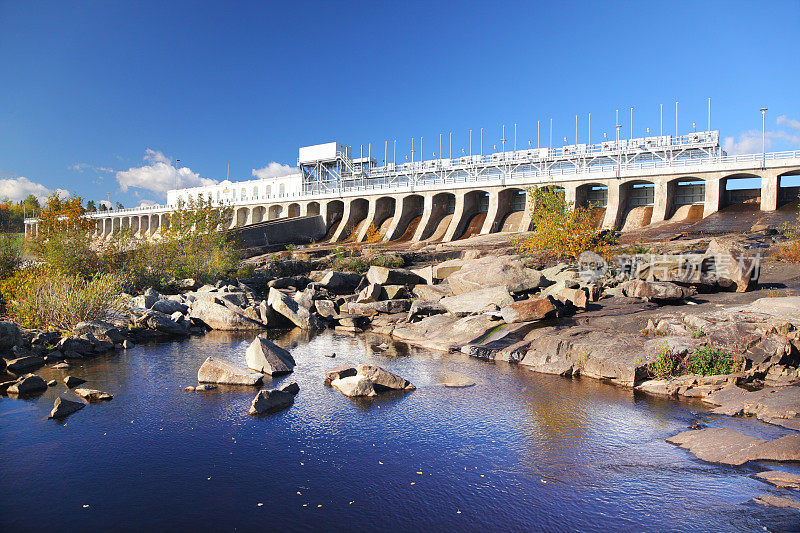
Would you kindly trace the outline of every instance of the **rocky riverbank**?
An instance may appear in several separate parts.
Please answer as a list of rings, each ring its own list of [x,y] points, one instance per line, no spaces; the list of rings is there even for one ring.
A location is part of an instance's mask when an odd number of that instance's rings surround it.
[[[336,254],[285,259],[273,255],[252,258],[257,273],[250,279],[199,286],[185,279],[176,294],[161,294],[152,289],[129,298],[128,312],[103,320],[79,324],[71,335],[21,329],[9,322],[0,323],[0,349],[4,354],[0,391],[13,397],[37,394],[49,385],[33,373],[44,364],[66,369],[74,362],[146,342],[200,335],[209,330],[250,331],[254,337],[244,369],[210,358],[198,372],[199,391],[211,387],[205,383],[260,385],[262,376],[291,372],[295,364],[290,353],[257,335],[268,329],[299,328],[306,330],[329,328],[348,334],[372,333],[432,350],[460,351],[483,360],[519,365],[536,372],[599,379],[649,394],[698,399],[713,407],[712,413],[755,418],[800,432],[800,296],[782,296],[759,288],[758,267],[740,244],[713,240],[674,247],[669,253],[622,255],[609,262],[587,251],[574,263],[542,264],[511,254],[504,248],[420,250],[399,254],[392,262],[405,262],[405,269],[372,265],[362,274],[335,270]],[[333,369],[327,381],[347,396],[371,396],[385,388],[411,390],[413,385],[383,370],[363,366]],[[713,353],[729,357],[734,371],[721,374],[676,372],[659,377],[658,365],[665,360],[685,363],[698,353]],[[673,441],[701,458],[733,457],[711,432],[692,432]],[[747,439],[732,438],[741,453],[731,460],[800,460],[797,438],[769,443],[770,457],[743,453]],[[259,414],[292,405],[296,390],[261,390],[252,401],[251,414]],[[68,395],[57,399],[51,416],[61,419],[84,406]],[[111,399],[112,394],[88,388],[89,393],[75,394],[87,402]]]

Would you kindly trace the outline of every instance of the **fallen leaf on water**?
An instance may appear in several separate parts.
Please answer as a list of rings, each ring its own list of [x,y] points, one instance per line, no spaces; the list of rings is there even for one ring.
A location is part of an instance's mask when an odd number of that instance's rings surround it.
[[[257,506],[259,507],[263,506],[263,503],[258,503]]]
[[[89,508],[89,505],[88,504],[84,504],[83,507],[84,508]]]

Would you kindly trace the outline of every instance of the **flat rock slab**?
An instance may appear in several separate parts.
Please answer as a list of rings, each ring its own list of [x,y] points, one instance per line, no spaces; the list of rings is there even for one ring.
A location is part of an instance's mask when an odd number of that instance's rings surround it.
[[[800,434],[788,435],[772,441],[750,436],[731,429],[721,428],[705,428],[707,429],[685,431],[665,440],[687,450],[698,458],[705,461],[731,465],[741,465],[749,461],[758,460],[791,461],[800,460]]]
[[[333,380],[330,384],[348,397],[369,396],[377,396],[373,382],[368,379],[361,376],[356,375]]]
[[[461,318],[445,315],[433,315],[417,322],[397,325],[392,332],[393,338],[430,349],[442,351],[451,351],[459,349],[463,346],[477,341],[485,336],[489,332],[502,324],[484,315],[475,315]]]
[[[201,366],[198,372],[198,382],[205,383],[214,383],[234,385],[241,385],[256,386],[261,384],[263,379],[263,374],[252,373],[245,369],[232,364],[226,361],[212,357],[208,357]]]
[[[756,391],[748,391],[735,385],[729,385],[705,398],[704,402],[718,406],[711,412],[716,414],[737,415],[741,414],[756,416],[760,419],[771,419],[775,418],[792,419],[800,415],[800,385],[774,388],[766,388]]]
[[[357,368],[357,376],[365,378],[369,380],[378,388],[382,388],[398,390],[414,390],[416,387],[409,381],[382,368],[377,366],[366,364],[359,364]]]
[[[800,488],[800,475],[778,471],[767,471],[756,474],[753,477],[781,489],[796,489]]]
[[[800,511],[800,502],[787,498],[768,495],[762,495],[753,499],[753,501],[762,505],[783,508],[791,508]]]
[[[106,392],[100,391],[95,389],[81,388],[77,388],[73,391],[80,397],[89,402],[110,401],[114,396]]]

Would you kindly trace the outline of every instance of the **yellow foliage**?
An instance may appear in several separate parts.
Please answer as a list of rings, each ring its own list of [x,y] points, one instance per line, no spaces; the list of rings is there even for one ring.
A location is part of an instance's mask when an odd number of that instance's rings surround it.
[[[529,188],[528,193],[533,199],[531,211],[531,217],[534,227],[534,233],[528,236],[518,238],[513,242],[516,252],[522,255],[531,255],[536,252],[544,251],[559,258],[577,258],[581,252],[589,250],[605,255],[618,243],[613,233],[600,230],[596,225],[595,217],[592,211],[593,206],[579,207],[565,200],[563,189],[550,186]]]
[[[368,228],[365,237],[365,241],[368,243],[377,243],[380,239],[379,229],[373,221]]]

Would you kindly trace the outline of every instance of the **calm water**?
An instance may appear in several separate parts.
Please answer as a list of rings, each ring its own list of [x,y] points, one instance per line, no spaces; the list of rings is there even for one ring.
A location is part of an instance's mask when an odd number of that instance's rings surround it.
[[[310,339],[298,333],[283,334],[276,342],[291,348],[298,365],[292,375],[266,383],[270,387],[289,379],[302,387],[293,408],[257,419],[246,414],[255,388],[225,387],[206,393],[183,392],[183,386],[196,384],[196,370],[209,354],[242,364],[249,337],[216,333],[182,342],[141,347],[74,366],[70,373],[88,380],[87,386],[115,393],[114,401],[90,405],[61,423],[46,419],[56,393],[66,389],[62,384],[35,400],[0,399],[0,447],[3,456],[0,486],[0,530],[272,530],[458,530],[462,531],[607,530],[792,530],[797,515],[787,511],[768,514],[748,500],[760,494],[780,492],[747,476],[760,468],[734,468],[706,465],[663,441],[698,419],[775,438],[782,431],[759,423],[705,415],[702,405],[655,399],[590,380],[573,380],[535,374],[522,368],[473,360],[459,354],[438,354],[396,345],[384,352],[372,348],[384,339],[354,338],[328,332]],[[418,390],[355,401],[324,385],[322,371],[338,364],[374,362],[415,382]],[[453,374],[470,377],[477,385],[463,389],[443,388],[440,381]],[[66,372],[42,369],[42,376],[62,378]],[[323,356],[336,351],[336,360]]]

